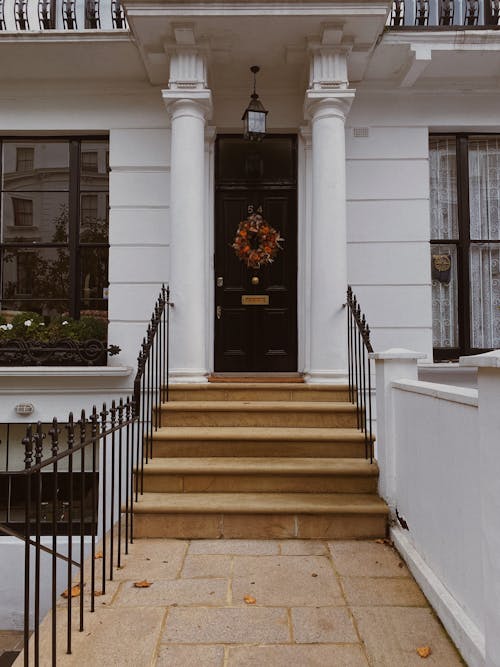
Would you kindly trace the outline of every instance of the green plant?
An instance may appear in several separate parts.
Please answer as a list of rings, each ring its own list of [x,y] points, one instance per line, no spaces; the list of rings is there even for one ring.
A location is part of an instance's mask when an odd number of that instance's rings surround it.
[[[81,342],[92,339],[105,341],[107,337],[107,322],[101,318],[83,317],[79,320],[75,320],[69,317],[60,316],[48,324],[44,323],[44,318],[39,314],[27,311],[17,314],[9,324],[3,317],[0,326],[0,342],[17,339],[22,339],[50,343],[54,343],[64,339],[68,339]]]

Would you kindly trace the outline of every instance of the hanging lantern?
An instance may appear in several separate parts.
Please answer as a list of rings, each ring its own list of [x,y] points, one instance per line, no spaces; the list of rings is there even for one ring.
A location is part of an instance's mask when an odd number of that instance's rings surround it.
[[[254,141],[261,141],[266,133],[266,118],[268,111],[265,109],[256,92],[256,74],[260,71],[259,67],[254,65],[250,69],[254,77],[254,84],[250,102],[242,117],[244,124],[244,139]]]

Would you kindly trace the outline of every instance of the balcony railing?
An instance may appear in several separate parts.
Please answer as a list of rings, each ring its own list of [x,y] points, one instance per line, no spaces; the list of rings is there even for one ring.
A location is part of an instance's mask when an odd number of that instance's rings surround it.
[[[500,0],[393,0],[391,11],[387,25],[392,28],[439,28],[444,29],[471,28],[497,28],[500,24]]]
[[[128,29],[124,10],[120,0],[0,0],[0,31],[78,30],[99,29],[105,30],[122,29]]]

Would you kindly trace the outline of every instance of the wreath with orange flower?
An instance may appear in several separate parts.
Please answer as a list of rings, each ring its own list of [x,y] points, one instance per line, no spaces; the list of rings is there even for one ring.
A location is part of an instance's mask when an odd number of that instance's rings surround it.
[[[245,220],[240,222],[232,246],[238,258],[246,264],[248,268],[259,269],[264,265],[272,263],[278,252],[283,247],[279,244],[285,240],[280,236],[280,232],[275,229],[258,213],[253,213]]]

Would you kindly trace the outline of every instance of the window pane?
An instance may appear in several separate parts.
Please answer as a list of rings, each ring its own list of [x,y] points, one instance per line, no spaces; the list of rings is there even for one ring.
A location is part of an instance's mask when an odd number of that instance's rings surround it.
[[[451,348],[458,347],[457,275],[457,255],[455,246],[442,244],[438,245],[432,244],[431,249],[432,296],[433,342],[434,348]]]
[[[80,255],[81,263],[81,283],[82,287],[81,296],[81,314],[92,314],[84,311],[100,311],[97,313],[91,313],[97,316],[107,314],[108,267],[108,247],[103,248],[81,247]]]
[[[458,239],[457,190],[456,157],[456,146],[454,137],[430,137],[430,190],[431,222],[431,238],[435,240]]]
[[[48,142],[44,141],[4,141],[2,153],[2,174],[1,189],[12,191],[67,191],[69,187],[69,145],[67,141]]]
[[[500,240],[500,139],[491,137],[474,137],[469,140],[469,189],[470,211],[470,239],[485,240]]]
[[[471,343],[473,348],[495,348],[500,347],[500,244],[472,244],[470,248],[471,313]]]
[[[37,243],[67,243],[68,237],[68,217],[69,205],[67,193],[47,192],[27,192],[19,193],[3,192],[2,197],[2,243],[21,243],[26,242]]]
[[[109,149],[109,145],[107,141],[83,141],[81,144],[81,168],[80,187],[82,191],[108,191],[108,162],[107,153]]]
[[[3,274],[2,291],[2,299],[3,307],[10,310],[33,310],[49,316],[61,311],[60,304],[54,305],[54,301],[67,303],[69,284],[69,255],[67,248],[12,248],[4,247],[2,254],[2,270]],[[7,306],[3,300],[16,302],[16,305]]]
[[[107,192],[100,192],[98,193],[86,193],[81,195],[80,206],[80,243],[108,243],[109,198]]]

